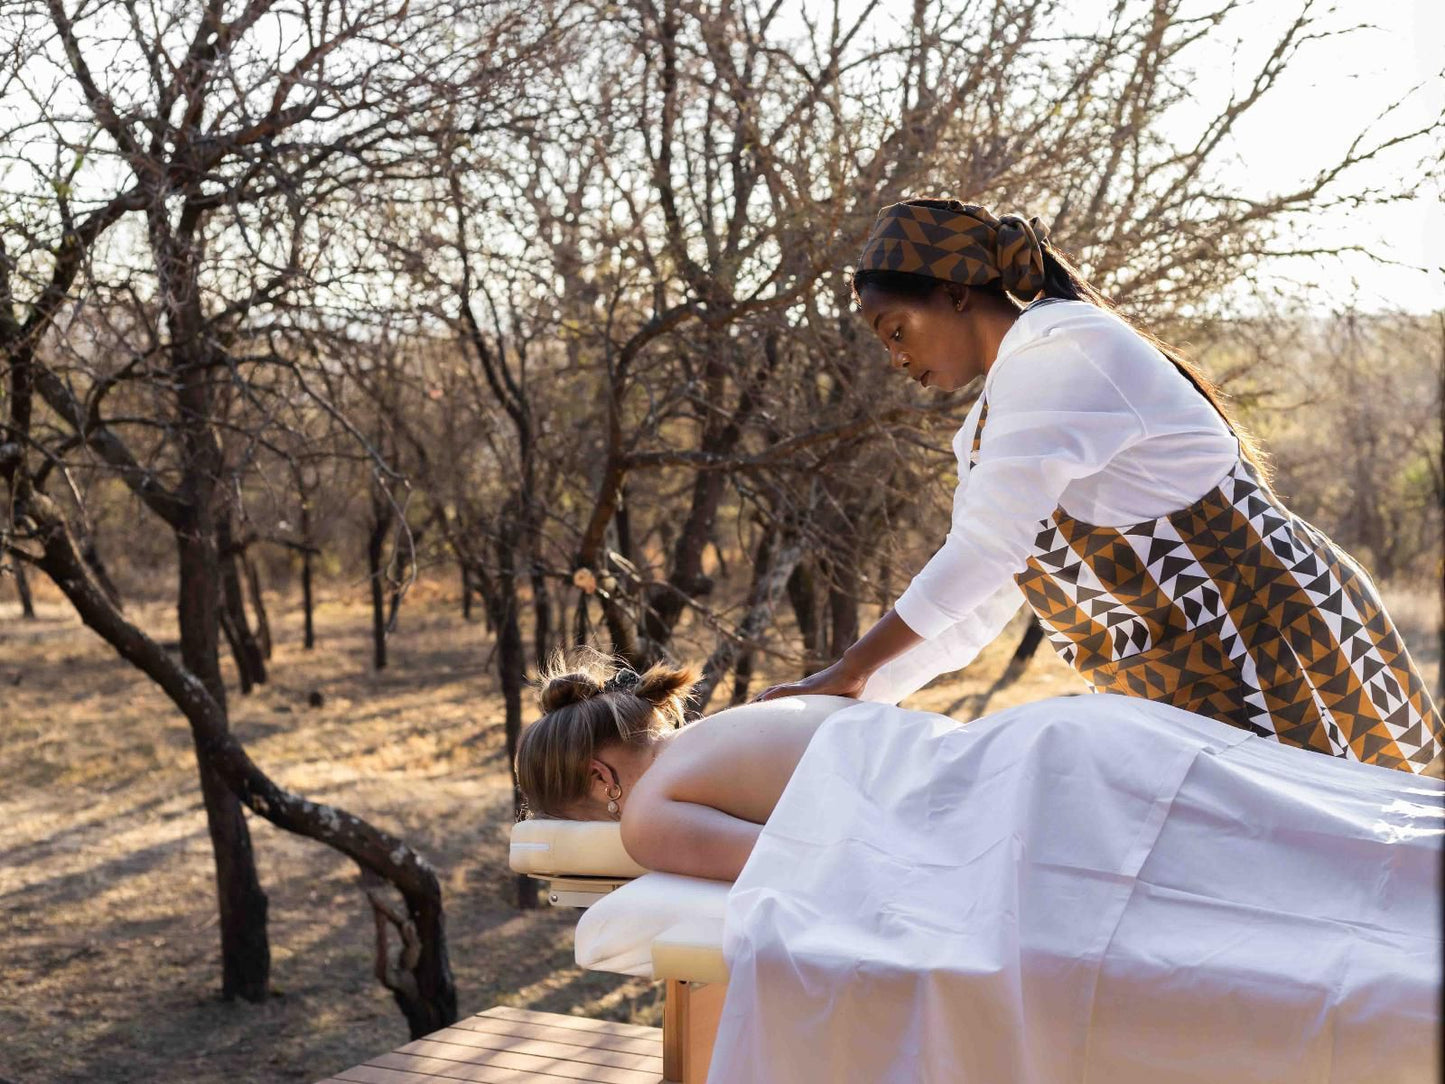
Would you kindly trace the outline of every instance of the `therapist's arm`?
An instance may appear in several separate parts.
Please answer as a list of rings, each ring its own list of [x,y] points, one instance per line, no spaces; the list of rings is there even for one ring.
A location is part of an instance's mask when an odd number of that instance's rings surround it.
[[[912,629],[894,609],[890,609],[868,632],[845,651],[841,661],[849,672],[862,675],[864,680],[885,663],[922,641],[922,637]]]
[[[878,668],[920,642],[922,638],[891,608],[867,633],[847,649],[840,659],[827,668],[799,681],[770,687],[755,699],[762,701],[784,696],[811,694],[816,695],[834,695],[857,698],[861,693],[868,679]]]

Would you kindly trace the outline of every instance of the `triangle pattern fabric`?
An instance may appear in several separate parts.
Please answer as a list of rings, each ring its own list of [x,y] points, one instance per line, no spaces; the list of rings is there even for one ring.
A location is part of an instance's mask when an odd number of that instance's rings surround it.
[[[1323,534],[1282,507],[1243,458],[1215,489],[1184,509],[1155,520],[1118,528],[1091,525],[1070,517],[1061,507],[1042,522],[1024,570],[1014,577],[1057,653],[1097,691],[1147,697],[1210,716],[1287,744],[1402,770],[1419,771],[1445,749],[1445,724],[1367,576]],[[978,462],[988,402],[983,403],[969,461]]]

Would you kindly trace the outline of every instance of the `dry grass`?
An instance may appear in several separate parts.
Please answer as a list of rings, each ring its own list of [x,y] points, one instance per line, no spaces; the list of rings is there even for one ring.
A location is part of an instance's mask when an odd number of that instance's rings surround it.
[[[407,1041],[406,1025],[389,995],[371,977],[372,927],[352,865],[327,849],[250,818],[261,878],[269,897],[275,999],[261,1005],[220,1001],[213,871],[188,729],[161,694],[78,623],[60,602],[44,595],[38,623],[19,623],[11,605],[0,611],[0,890],[0,961],[0,1078],[17,1081],[304,1081],[317,1079]],[[251,697],[232,696],[233,724],[255,760],[283,784],[318,800],[339,804],[402,836],[434,861],[443,880],[452,961],[464,1014],[498,1003],[655,1023],[659,1004],[650,984],[576,969],[570,957],[575,911],[517,912],[505,860],[510,791],[502,753],[500,698],[485,667],[490,643],[482,627],[461,622],[454,606],[417,599],[404,616],[386,673],[369,672],[368,612],[361,606],[328,602],[318,610],[318,650],[300,651],[299,622],[281,613],[271,682]],[[169,608],[140,606],[135,613],[145,627],[173,636]],[[321,710],[305,706],[312,688],[326,694]]]
[[[164,697],[78,623],[62,601],[39,585],[40,621],[21,623],[15,603],[0,603],[0,920],[4,933],[0,964],[0,1078],[17,1082],[100,1081],[270,1082],[315,1080],[406,1041],[405,1023],[387,994],[371,978],[372,927],[351,866],[328,850],[250,819],[262,880],[269,895],[275,998],[261,1005],[220,1001],[213,875],[188,730]],[[386,673],[369,672],[368,611],[359,603],[331,597],[318,609],[318,650],[300,650],[299,614],[274,601],[277,644],[270,683],[250,697],[232,697],[233,725],[258,763],[286,786],[365,816],[417,846],[442,871],[452,957],[464,1014],[500,1004],[657,1024],[661,1003],[650,983],[577,970],[570,956],[575,911],[517,912],[504,859],[510,796],[501,745],[501,703],[487,663],[491,644],[482,626],[461,621],[456,600],[424,586],[408,601]],[[938,710],[986,686],[1000,670],[1015,637],[1006,634],[967,676],[920,692],[909,706]],[[1420,663],[1432,678],[1438,653],[1433,596],[1415,593],[1392,602]],[[1023,681],[998,696],[990,709],[1083,688],[1045,647]],[[174,636],[170,607],[134,606],[134,616],[155,635]],[[326,696],[320,710],[305,706],[313,688]]]

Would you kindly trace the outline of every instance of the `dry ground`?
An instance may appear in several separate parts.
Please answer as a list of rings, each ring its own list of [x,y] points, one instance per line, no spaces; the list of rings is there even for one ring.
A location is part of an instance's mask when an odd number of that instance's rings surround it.
[[[277,1082],[315,1080],[406,1041],[405,1023],[388,995],[371,977],[372,925],[350,864],[323,847],[250,819],[263,883],[269,893],[275,998],[262,1005],[221,1002],[211,860],[187,728],[161,694],[78,623],[61,600],[40,589],[40,621],[23,623],[9,594],[0,610],[0,1082]],[[511,799],[502,751],[500,698],[488,668],[489,639],[481,625],[462,622],[456,600],[423,586],[408,600],[385,673],[369,671],[368,610],[337,593],[318,609],[318,650],[300,650],[299,614],[273,599],[276,646],[271,682],[250,697],[232,696],[233,725],[258,763],[288,788],[349,809],[402,836],[428,856],[442,873],[452,957],[463,1014],[499,1004],[657,1024],[661,1001],[650,983],[579,971],[570,958],[575,911],[516,911],[504,858]],[[1418,660],[1433,679],[1437,649],[1432,596],[1420,593],[1391,600]],[[996,697],[991,709],[1082,688],[1045,647],[1023,681]],[[909,705],[942,711],[998,674],[1014,636],[987,652],[971,676],[923,691]],[[174,637],[168,606],[135,605],[144,628]],[[323,708],[306,707],[312,689],[326,695]]]

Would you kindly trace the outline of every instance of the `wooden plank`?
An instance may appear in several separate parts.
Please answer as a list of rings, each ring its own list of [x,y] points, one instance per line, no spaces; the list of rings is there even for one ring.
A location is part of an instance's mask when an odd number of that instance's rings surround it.
[[[442,1081],[460,1079],[456,1077],[443,1077],[430,1072],[421,1072],[388,1068],[383,1066],[366,1064],[347,1070],[340,1079],[340,1084],[438,1084]],[[573,1080],[525,1071],[479,1065],[462,1068],[473,1070],[474,1074],[470,1079],[473,1084],[578,1084]]]
[[[657,1038],[659,1028],[610,1021],[606,1021],[571,1015],[538,1012],[506,1006],[496,1006],[476,1015],[483,1017],[515,1020],[534,1023],[546,1026],[557,1026],[637,1038]]]
[[[361,1065],[345,1071],[340,1078],[344,1084],[435,1084],[436,1077],[429,1074],[425,1075],[408,1072],[402,1072],[373,1066]],[[524,1077],[505,1082],[505,1084],[518,1084]]]
[[[466,1060],[468,1056],[459,1056],[457,1050],[473,1051],[477,1049],[504,1051],[627,1069],[661,1069],[660,1049],[648,1055],[611,1051],[567,1041],[567,1037],[577,1036],[576,1032],[554,1029],[560,1039],[499,1035],[456,1028],[446,1028],[398,1048],[402,1052]],[[431,1050],[431,1046],[446,1046],[448,1050]]]
[[[479,1081],[493,1084],[500,1075],[507,1074],[504,1079],[545,1084],[656,1084],[663,1079],[660,1071],[624,1070],[559,1061],[543,1062],[541,1067],[534,1065],[501,1065],[491,1056],[479,1062],[460,1062],[438,1057],[404,1053],[397,1051],[372,1060],[368,1065],[401,1071],[429,1074],[437,1080]],[[606,1076],[594,1075],[600,1071]]]
[[[497,1006],[322,1081],[317,1084],[439,1084],[443,1081],[464,1081],[479,1084],[664,1084],[661,1031],[653,1027]]]
[[[603,1049],[650,1056],[661,1056],[661,1029],[652,1029],[654,1033],[646,1038],[637,1038],[601,1032],[574,1034],[574,1029],[563,1029],[548,1023],[542,1025],[506,1018],[475,1015],[458,1020],[452,1027],[484,1033],[544,1039],[582,1044],[593,1049]]]
[[[638,1076],[635,1070],[579,1063],[568,1059],[497,1050],[474,1050],[471,1064],[523,1070],[576,1080],[587,1081],[591,1084],[637,1084]],[[399,1055],[407,1056],[419,1052],[412,1050],[417,1044],[411,1043],[384,1057]],[[454,1064],[466,1064],[462,1059],[468,1048],[455,1046],[451,1049],[461,1054],[448,1059]],[[368,1064],[382,1064],[382,1058],[372,1059]],[[435,1057],[435,1046],[427,1056]]]
[[[423,1059],[413,1063],[411,1068],[370,1063],[348,1070],[346,1076],[339,1084],[429,1084],[439,1084],[444,1081],[463,1079],[475,1084],[578,1084],[576,1080],[528,1071],[482,1065],[461,1066],[461,1071],[468,1073],[464,1077],[440,1075],[425,1068]],[[383,1055],[377,1062],[391,1059],[391,1055]],[[442,1064],[439,1068],[451,1068]]]

